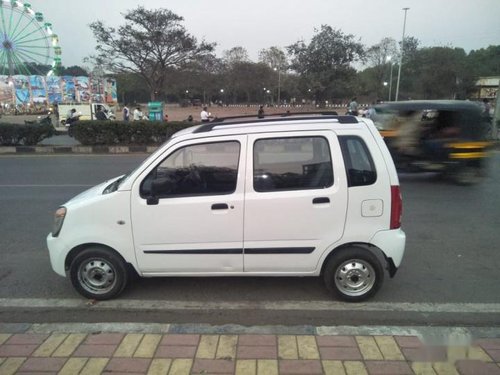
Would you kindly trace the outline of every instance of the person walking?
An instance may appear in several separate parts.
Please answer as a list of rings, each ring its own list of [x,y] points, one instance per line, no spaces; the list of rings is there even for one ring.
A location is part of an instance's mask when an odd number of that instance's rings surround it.
[[[355,116],[358,116],[358,106],[357,99],[358,98],[354,97],[349,104],[348,109],[348,114]]]
[[[143,114],[140,106],[138,106],[134,109],[133,114],[133,121],[139,121],[143,119]]]
[[[126,103],[125,106],[123,108],[123,121],[124,121],[128,122],[130,119],[130,111]]]
[[[258,118],[264,118],[265,113],[264,112],[264,106],[262,105],[260,105],[258,112]]]
[[[200,114],[201,122],[206,123],[204,122],[209,122],[212,117],[211,113],[207,111],[209,110],[208,109],[205,105],[203,108],[203,109]]]

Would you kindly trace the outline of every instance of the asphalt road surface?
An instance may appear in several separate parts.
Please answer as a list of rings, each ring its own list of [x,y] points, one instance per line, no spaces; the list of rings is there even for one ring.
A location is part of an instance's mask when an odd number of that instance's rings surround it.
[[[407,235],[406,253],[397,275],[392,280],[387,276],[384,286],[373,299],[363,304],[345,304],[332,299],[318,278],[170,278],[133,280],[118,300],[93,304],[80,297],[73,289],[69,280],[56,275],[51,268],[44,239],[51,229],[53,211],[61,204],[80,192],[98,183],[134,168],[147,155],[62,155],[0,156],[0,322],[78,322],[119,321],[236,324],[338,325],[342,324],[457,325],[500,326],[500,195],[500,154],[496,153],[491,161],[490,176],[480,185],[469,187],[456,186],[429,174],[400,176],[404,204],[403,227]]]

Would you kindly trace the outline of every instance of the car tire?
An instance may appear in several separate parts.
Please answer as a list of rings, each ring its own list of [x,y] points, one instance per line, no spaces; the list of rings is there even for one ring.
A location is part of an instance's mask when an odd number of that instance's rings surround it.
[[[324,270],[324,281],[328,290],[332,292],[334,296],[349,302],[359,302],[367,299],[373,296],[382,285],[384,277],[384,270],[378,258],[371,252],[362,248],[356,247],[352,247],[339,250],[329,259]]]
[[[128,280],[128,273],[125,261],[116,253],[110,249],[98,247],[91,247],[80,252],[73,260],[70,266],[70,278],[74,287],[81,295],[90,299],[101,300],[105,300],[113,298],[117,296],[122,292],[126,285]]]

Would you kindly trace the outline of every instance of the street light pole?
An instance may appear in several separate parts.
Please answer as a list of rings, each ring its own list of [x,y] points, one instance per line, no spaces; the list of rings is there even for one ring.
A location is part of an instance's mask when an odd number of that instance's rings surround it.
[[[392,99],[392,88],[393,74],[393,70],[392,57],[390,56],[388,56],[386,60],[390,62],[390,72],[389,89],[389,96],[388,101],[390,102]]]
[[[402,63],[404,50],[404,46],[405,30],[406,25],[407,11],[411,8],[407,7],[403,8],[403,9],[405,13],[404,15],[403,34],[402,38],[401,51],[399,64],[398,71],[398,75],[397,84],[396,88],[395,101],[398,101],[399,90],[401,71]]]

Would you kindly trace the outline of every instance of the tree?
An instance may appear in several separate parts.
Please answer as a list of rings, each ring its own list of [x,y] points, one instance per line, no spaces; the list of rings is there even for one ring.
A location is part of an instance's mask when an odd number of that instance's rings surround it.
[[[288,52],[292,57],[291,64],[291,68],[299,74],[304,85],[314,91],[316,99],[322,101],[331,98],[337,98],[352,94],[354,88],[355,72],[351,65],[354,61],[362,59],[364,55],[362,44],[354,39],[354,35],[348,35],[327,25],[322,25],[320,30],[315,29],[316,33],[308,45],[303,41],[299,41],[292,45],[287,47]]]
[[[286,71],[288,64],[287,57],[284,51],[278,47],[274,46],[267,49],[263,49],[259,51],[259,61],[263,63],[268,65],[272,69],[281,69],[281,71]]]
[[[182,24],[183,18],[167,9],[148,10],[140,6],[124,14],[125,24],[117,28],[107,27],[100,21],[93,22],[90,27],[98,44],[96,48],[98,58],[105,62],[107,68],[116,73],[135,73],[143,78],[150,90],[151,101],[161,96],[166,83],[166,73],[168,69],[181,67],[199,57],[213,51],[215,44],[203,41],[198,43],[196,38],[188,33]]]
[[[383,86],[383,82],[391,80],[391,70],[395,62],[397,63],[399,59],[399,53],[397,43],[393,38],[384,38],[378,43],[369,48],[366,54],[367,60],[372,68],[366,78],[370,77],[373,78],[366,81],[367,86],[378,98],[382,98]]]
[[[229,50],[225,50],[223,53],[223,60],[226,64],[231,65],[237,63],[246,62],[250,62],[250,59],[247,50],[243,47],[239,46],[235,46],[237,47],[234,47]]]

